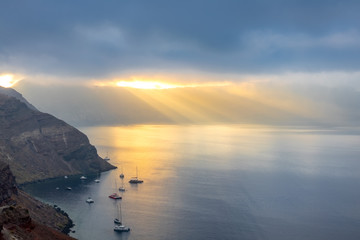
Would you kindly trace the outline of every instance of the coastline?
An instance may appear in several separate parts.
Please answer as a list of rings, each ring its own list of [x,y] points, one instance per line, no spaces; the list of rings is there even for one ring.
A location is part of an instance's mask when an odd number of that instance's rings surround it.
[[[54,177],[47,178],[35,180],[34,181],[30,181],[18,184],[17,185],[18,188],[22,189],[22,187],[32,184],[34,184],[48,181],[60,179],[64,178],[66,176],[73,178],[78,177],[85,175],[90,176],[95,176],[99,173],[90,172],[92,173],[73,174],[65,175]],[[111,165],[113,166],[113,167],[109,169],[102,171],[100,171],[101,173],[110,171],[119,168],[116,166]]]
[[[72,228],[76,225],[72,218],[68,215],[70,214],[61,208],[63,207],[53,202],[47,202],[31,194],[30,192],[26,191],[26,187],[33,185],[35,186],[40,183],[43,183],[57,181],[63,181],[65,176],[60,176],[58,177],[49,178],[18,184],[19,192],[28,196],[38,202],[38,203],[34,205],[41,205],[41,206],[45,205],[53,209],[56,214],[61,215],[68,219],[68,220],[65,224],[62,220],[60,224],[54,224],[56,225],[55,229],[69,236],[71,231],[72,233]],[[80,177],[84,175],[89,179],[96,178],[97,174],[95,173],[90,173],[88,174],[80,174],[68,175],[68,180],[72,183],[75,181],[81,181]],[[41,219],[35,214],[36,209],[29,209],[32,216],[35,216],[35,220],[39,221]],[[112,169],[101,171],[101,173],[108,172],[117,168],[115,165]],[[46,222],[42,222],[47,226]],[[50,226],[53,227],[55,226]]]

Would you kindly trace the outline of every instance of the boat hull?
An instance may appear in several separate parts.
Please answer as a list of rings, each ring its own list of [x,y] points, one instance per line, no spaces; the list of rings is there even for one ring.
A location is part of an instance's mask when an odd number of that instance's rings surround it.
[[[129,232],[130,230],[130,228],[120,225],[121,226],[116,226],[114,227],[114,231],[119,232]]]
[[[141,180],[133,179],[129,181],[129,183],[134,184],[143,183],[143,180]]]
[[[109,198],[117,200],[118,199],[122,199],[122,197],[115,193],[110,195],[109,194]]]

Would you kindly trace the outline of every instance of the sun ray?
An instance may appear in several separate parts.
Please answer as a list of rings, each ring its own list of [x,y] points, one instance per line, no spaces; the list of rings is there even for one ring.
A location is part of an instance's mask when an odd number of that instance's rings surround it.
[[[177,85],[164,83],[160,82],[152,81],[144,81],[137,80],[133,81],[120,81],[115,84],[119,87],[127,87],[141,89],[167,89],[180,87]]]

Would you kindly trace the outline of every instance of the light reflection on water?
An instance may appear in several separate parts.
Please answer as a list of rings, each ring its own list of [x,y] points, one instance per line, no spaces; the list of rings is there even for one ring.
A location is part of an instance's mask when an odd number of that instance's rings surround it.
[[[360,164],[360,137],[356,135],[326,134],[303,130],[280,130],[247,126],[166,126],[147,125],[143,126],[97,127],[81,129],[89,138],[92,144],[96,146],[100,155],[104,157],[108,153],[112,164],[119,166],[116,170],[101,174],[101,183],[93,182],[96,176],[91,176],[85,181],[81,181],[77,178],[60,179],[27,186],[26,190],[39,198],[59,206],[69,213],[76,225],[73,236],[82,239],[294,239],[358,239],[360,235],[360,194],[357,190],[360,186],[359,176]],[[112,221],[116,213],[116,205],[107,196],[122,184],[119,175],[123,171],[125,175],[125,189],[121,203],[124,223],[133,229],[130,233],[117,234],[112,231]],[[130,185],[127,180],[136,174],[136,166],[144,184]],[[84,203],[89,195],[96,202],[91,205]],[[68,185],[72,187],[72,191],[64,190]]]

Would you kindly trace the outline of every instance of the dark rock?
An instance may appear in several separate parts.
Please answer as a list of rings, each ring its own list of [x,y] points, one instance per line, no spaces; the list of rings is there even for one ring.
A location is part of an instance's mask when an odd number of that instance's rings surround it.
[[[9,166],[4,163],[0,161],[0,204],[5,201],[9,200],[10,198],[13,194],[17,194],[17,190],[16,185],[15,178],[10,171],[10,170]]]
[[[0,236],[0,240],[5,239],[17,239],[21,240],[30,239],[74,239],[60,233],[62,232],[66,234],[69,233],[70,229],[74,224],[65,212],[56,210],[54,207],[43,203],[33,198],[29,195],[18,189],[17,190],[15,179],[10,170],[9,166],[3,162],[0,157]]]
[[[16,93],[12,92],[17,98],[4,94],[0,90],[0,239],[14,239],[25,240],[29,239],[50,240],[61,240],[74,239],[62,233],[68,233],[73,225],[71,220],[66,213],[59,209],[43,203],[33,198],[17,188],[14,174],[20,183],[41,180],[66,175],[85,173],[95,173],[115,168],[99,157],[94,146],[90,145],[88,138],[78,130],[51,115],[42,113],[33,108]]]
[[[33,110],[37,110],[34,106],[27,101],[20,93],[15,90],[11,88],[8,88],[0,87],[0,94],[4,94],[9,96],[14,97],[27,105],[27,107],[28,107]]]
[[[0,93],[0,155],[9,165],[19,184],[68,175],[86,174],[95,173],[116,168],[98,156],[96,148],[90,144],[87,136],[82,133],[73,127],[49,114],[44,113],[29,108],[26,104],[15,98]]]
[[[29,227],[31,223],[31,219],[28,210],[19,206],[2,206],[4,207],[0,207],[0,226],[2,226],[6,224],[9,225],[16,225],[24,228]]]

